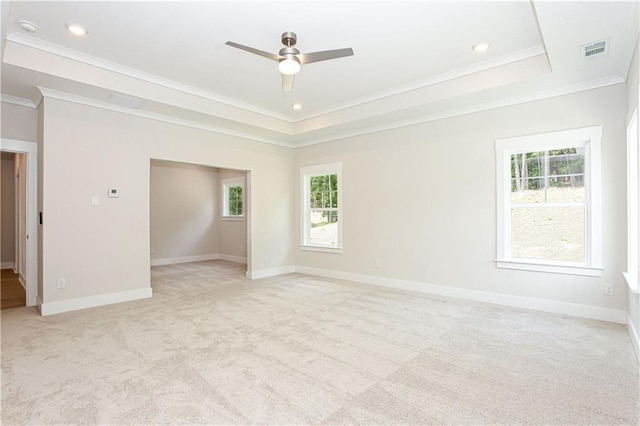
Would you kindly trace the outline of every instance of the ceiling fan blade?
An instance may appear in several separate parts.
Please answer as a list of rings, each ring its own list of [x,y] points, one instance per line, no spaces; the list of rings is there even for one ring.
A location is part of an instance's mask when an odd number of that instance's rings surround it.
[[[288,92],[292,90],[294,81],[295,74],[282,74],[282,92]]]
[[[231,41],[227,41],[225,44],[242,50],[262,56],[275,61],[280,61],[278,60],[283,59],[278,55],[243,45]]]
[[[303,66],[305,64],[349,56],[354,55],[353,48],[346,48],[342,49],[315,52],[304,54],[297,55],[300,61]]]

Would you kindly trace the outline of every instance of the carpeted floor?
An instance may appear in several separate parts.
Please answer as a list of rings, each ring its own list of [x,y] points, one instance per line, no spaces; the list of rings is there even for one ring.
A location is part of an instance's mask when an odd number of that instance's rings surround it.
[[[2,311],[2,424],[310,424],[639,424],[639,372],[625,328],[619,325],[378,288],[296,274],[254,281],[245,281],[243,266],[219,260],[152,268],[153,299],[40,318],[31,308]]]

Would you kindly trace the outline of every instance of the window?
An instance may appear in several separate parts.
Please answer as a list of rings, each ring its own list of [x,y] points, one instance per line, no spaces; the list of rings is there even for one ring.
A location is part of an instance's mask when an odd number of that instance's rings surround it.
[[[335,252],[341,252],[341,227],[342,223],[341,202],[341,173],[342,167],[341,163],[330,164],[301,168],[301,176],[302,198],[303,202],[302,211],[302,249]]]
[[[223,202],[222,203],[223,211],[222,215],[223,219],[244,219],[244,205],[243,201],[244,191],[243,192],[244,184],[244,178],[231,178],[229,179],[225,179],[221,181],[222,185]]]
[[[627,157],[628,161],[627,170],[628,179],[627,194],[627,207],[628,245],[627,252],[628,264],[625,278],[629,286],[633,292],[638,293],[640,269],[639,263],[640,227],[640,202],[639,198],[640,188],[640,156],[638,130],[638,109],[634,113],[627,129]]]
[[[497,163],[497,196],[498,240],[497,267],[519,269],[580,275],[601,276],[601,206],[600,183],[600,152],[601,126],[500,140],[496,141]]]

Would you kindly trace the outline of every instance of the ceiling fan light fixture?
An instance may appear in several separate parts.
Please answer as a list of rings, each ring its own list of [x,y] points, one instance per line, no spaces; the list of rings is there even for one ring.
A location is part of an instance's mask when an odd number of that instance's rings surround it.
[[[292,75],[297,74],[300,70],[301,66],[299,61],[297,57],[292,55],[286,57],[279,62],[279,71],[283,74],[288,75]]]

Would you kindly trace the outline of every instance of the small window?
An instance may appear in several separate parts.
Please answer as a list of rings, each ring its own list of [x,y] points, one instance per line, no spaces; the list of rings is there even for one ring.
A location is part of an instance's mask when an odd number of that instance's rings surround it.
[[[497,175],[498,203],[498,267],[595,276],[601,276],[600,173],[600,148],[601,126],[581,129],[500,140],[496,142],[498,171]]]
[[[341,210],[341,163],[336,163],[309,167],[301,168],[302,205],[302,249],[336,252],[341,252],[342,215]]]
[[[223,210],[222,217],[230,219],[240,219],[244,218],[244,178],[232,178],[222,180],[222,185],[223,203],[222,201]]]

